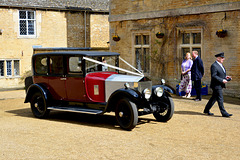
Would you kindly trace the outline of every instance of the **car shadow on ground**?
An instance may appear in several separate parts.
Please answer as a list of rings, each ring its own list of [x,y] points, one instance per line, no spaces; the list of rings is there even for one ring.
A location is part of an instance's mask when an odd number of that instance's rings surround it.
[[[67,112],[55,111],[51,111],[49,115],[46,119],[40,119],[38,120],[54,121],[68,123],[82,125],[94,127],[98,127],[102,128],[113,129],[124,131],[124,130],[120,128],[120,127],[117,123],[114,114],[112,115],[107,114],[101,115],[86,114],[82,113]],[[19,116],[29,118],[35,118],[29,108],[23,108],[25,109],[21,109],[6,111],[8,113],[14,114],[15,116]],[[157,122],[155,119],[152,119],[139,117],[139,119],[138,123],[136,127],[140,127],[140,125],[148,123]]]

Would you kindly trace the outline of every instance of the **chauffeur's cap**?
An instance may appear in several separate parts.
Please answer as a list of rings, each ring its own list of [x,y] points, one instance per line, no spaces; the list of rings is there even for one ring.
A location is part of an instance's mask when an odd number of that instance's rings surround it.
[[[224,52],[223,52],[216,54],[215,57],[220,57],[224,58]]]

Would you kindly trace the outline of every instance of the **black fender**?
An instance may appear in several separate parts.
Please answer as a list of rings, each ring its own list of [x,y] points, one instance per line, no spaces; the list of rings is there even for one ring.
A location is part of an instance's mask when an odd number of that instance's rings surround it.
[[[32,76],[28,76],[27,78],[26,76],[24,83],[25,81],[25,88],[26,94],[28,89],[33,83],[33,79]]]
[[[156,85],[152,87],[152,98],[150,103],[153,105],[154,104],[159,104],[160,106],[165,105],[165,101],[170,97],[172,97],[171,94],[174,94],[174,91],[170,88],[168,86],[162,85]],[[154,90],[158,87],[159,87],[163,88],[163,92],[164,91],[162,96],[161,97],[157,97],[154,93]]]
[[[142,102],[143,101],[141,96],[140,92],[139,92],[136,90],[134,90],[130,88],[121,88],[123,89],[119,89],[112,93],[108,101],[106,109],[107,112],[114,111],[115,109],[115,108],[117,101],[123,97],[126,97],[127,98],[138,106],[138,104]]]
[[[39,92],[43,95],[45,99],[47,104],[50,104],[47,102],[50,102],[50,96],[51,98],[50,94],[51,95],[47,88],[43,85],[39,84],[33,84],[31,85],[30,85],[27,91],[26,97],[24,103],[26,103],[30,102],[32,97],[34,93]]]

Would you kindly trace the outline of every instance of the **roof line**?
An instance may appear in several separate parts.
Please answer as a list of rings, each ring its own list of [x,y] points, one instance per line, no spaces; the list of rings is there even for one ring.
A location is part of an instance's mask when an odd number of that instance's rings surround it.
[[[34,57],[38,55],[76,55],[91,56],[110,56],[112,55],[119,56],[120,54],[116,52],[112,52],[100,51],[58,51],[54,52],[46,52],[33,54]]]
[[[230,2],[226,3],[221,3],[206,5],[190,7],[173,9],[162,10],[154,11],[139,12],[135,13],[123,14],[119,14],[113,15],[110,11],[109,22],[123,21],[127,21],[144,19],[148,19],[159,18],[170,17],[187,15],[202,14],[213,13],[231,11],[236,11],[240,10],[240,2]]]
[[[85,7],[77,7],[67,6],[63,8],[64,7],[47,7],[31,6],[16,6],[4,5],[0,5],[0,8],[15,9],[28,9],[37,10],[54,11],[65,11],[82,12],[86,12],[84,11],[91,13],[105,14],[109,14],[109,11],[103,10],[92,10],[91,8]]]
[[[50,51],[59,50],[65,50],[65,51],[67,50],[72,51],[76,50],[78,51],[82,51],[80,50],[84,51],[89,50],[87,51],[102,50],[109,50],[109,47],[86,47],[88,48],[82,47],[44,47],[34,48],[33,46],[33,50],[35,51],[39,51],[52,50]]]

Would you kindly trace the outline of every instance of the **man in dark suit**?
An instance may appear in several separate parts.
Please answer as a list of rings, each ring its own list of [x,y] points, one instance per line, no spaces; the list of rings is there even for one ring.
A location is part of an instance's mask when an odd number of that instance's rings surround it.
[[[198,53],[197,51],[193,51],[192,53],[193,59],[194,57],[193,64],[191,70],[191,79],[194,83],[194,87],[196,91],[197,96],[196,97],[195,101],[201,101],[201,80],[204,74],[204,69],[203,62],[199,56],[198,57]]]
[[[227,113],[225,109],[224,110],[223,100],[223,96],[222,89],[225,88],[225,84],[232,79],[230,76],[226,76],[226,71],[223,65],[222,64],[225,58],[224,57],[224,53],[222,52],[214,56],[218,58],[217,59],[211,66],[211,82],[210,87],[211,87],[213,91],[212,96],[208,102],[204,110],[204,113],[210,115],[215,115],[209,111],[217,100],[219,107],[219,108],[223,117],[229,117],[233,115],[228,113]]]

